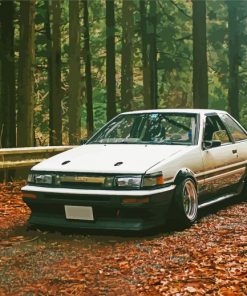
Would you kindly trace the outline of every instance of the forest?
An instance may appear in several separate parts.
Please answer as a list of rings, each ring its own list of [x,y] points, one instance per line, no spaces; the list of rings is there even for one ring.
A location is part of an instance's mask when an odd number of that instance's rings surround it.
[[[247,101],[245,95],[247,91],[247,2],[243,0],[113,0],[21,0],[0,0],[0,148],[11,147],[27,147],[49,145],[77,145],[82,138],[87,138],[118,113],[130,110],[164,108],[210,108],[226,110],[247,127]]]

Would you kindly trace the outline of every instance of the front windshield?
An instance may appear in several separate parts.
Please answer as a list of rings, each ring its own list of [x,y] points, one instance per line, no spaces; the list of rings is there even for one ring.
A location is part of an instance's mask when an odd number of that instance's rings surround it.
[[[196,144],[196,125],[197,119],[196,114],[182,113],[159,113],[154,113],[121,114],[110,122],[97,133],[88,143],[93,144],[101,143],[104,144],[116,144],[120,143],[127,144],[167,144],[188,145],[192,145]]]

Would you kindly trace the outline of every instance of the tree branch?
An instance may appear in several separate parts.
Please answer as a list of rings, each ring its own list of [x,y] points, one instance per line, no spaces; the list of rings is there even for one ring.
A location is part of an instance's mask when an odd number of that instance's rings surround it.
[[[172,0],[169,1],[182,13],[182,14],[188,18],[190,18],[191,20],[192,16],[187,14],[179,5]]]

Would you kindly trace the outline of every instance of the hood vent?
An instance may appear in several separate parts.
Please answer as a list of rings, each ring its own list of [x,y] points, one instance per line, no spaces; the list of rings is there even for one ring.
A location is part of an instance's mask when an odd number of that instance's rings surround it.
[[[123,162],[118,162],[113,165],[115,166],[119,166],[123,164]]]
[[[69,160],[62,162],[61,165],[65,165],[71,162],[72,161]]]

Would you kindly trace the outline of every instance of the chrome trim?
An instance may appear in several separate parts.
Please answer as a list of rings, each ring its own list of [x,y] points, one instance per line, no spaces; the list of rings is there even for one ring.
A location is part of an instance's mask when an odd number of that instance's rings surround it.
[[[233,194],[228,194],[224,196],[222,196],[218,198],[208,201],[199,205],[198,204],[198,209],[202,209],[203,208],[214,204],[222,201],[233,197],[239,195],[236,193],[231,193]]]
[[[200,172],[202,173],[195,174],[196,178],[211,174],[216,173],[220,171],[229,169],[240,166],[242,165],[245,169],[246,167],[247,162],[246,160],[241,162],[240,162],[229,165],[219,167],[212,170],[206,171]]]
[[[239,173],[242,172],[246,171],[245,170],[245,168],[243,167],[235,170],[232,170],[232,171],[220,174],[210,177],[204,179],[205,182],[209,182],[217,179],[229,176],[233,174]]]
[[[151,190],[103,190],[79,189],[57,188],[52,188],[27,185],[26,186],[22,188],[22,191],[34,192],[47,193],[70,194],[81,195],[87,195],[118,196],[150,196],[150,195],[162,193],[174,190],[176,186],[175,185],[171,185],[167,187]]]

